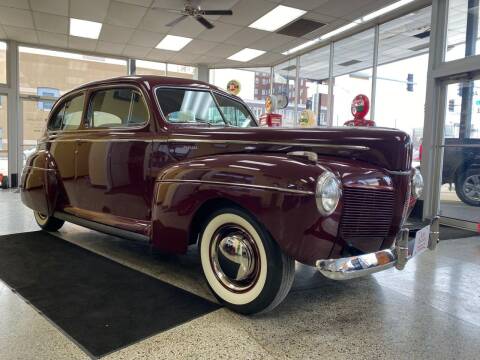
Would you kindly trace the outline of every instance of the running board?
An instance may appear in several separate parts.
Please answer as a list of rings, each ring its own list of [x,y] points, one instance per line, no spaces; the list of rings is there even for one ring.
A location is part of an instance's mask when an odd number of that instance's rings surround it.
[[[115,236],[127,239],[144,243],[150,243],[150,239],[148,236],[114,227],[92,221],[69,214],[62,212],[55,212],[53,215],[55,218],[91,229],[104,233]]]

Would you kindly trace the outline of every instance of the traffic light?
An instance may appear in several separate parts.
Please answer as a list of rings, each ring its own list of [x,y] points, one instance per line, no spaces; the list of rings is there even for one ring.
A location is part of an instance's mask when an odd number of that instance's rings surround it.
[[[414,81],[413,76],[415,76],[411,73],[408,73],[407,76],[407,91],[412,92],[413,92],[413,87]]]
[[[448,108],[449,112],[454,112],[455,102],[455,100],[454,99],[450,99],[448,103]]]

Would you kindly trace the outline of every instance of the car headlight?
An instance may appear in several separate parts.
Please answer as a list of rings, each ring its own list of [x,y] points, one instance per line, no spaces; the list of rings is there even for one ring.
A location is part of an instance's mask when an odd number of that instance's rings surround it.
[[[416,198],[418,199],[422,195],[424,186],[423,179],[423,178],[419,170],[415,168],[414,171],[412,178],[411,185],[412,195]]]
[[[324,215],[328,215],[332,214],[335,210],[337,206],[341,196],[341,184],[338,178],[330,171],[326,171],[318,178],[316,186],[316,202],[318,210]]]

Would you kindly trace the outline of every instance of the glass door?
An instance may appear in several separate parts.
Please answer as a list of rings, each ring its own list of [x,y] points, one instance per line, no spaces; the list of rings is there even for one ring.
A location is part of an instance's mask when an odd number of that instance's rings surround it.
[[[443,155],[442,182],[440,197],[440,214],[446,223],[464,222],[463,227],[475,229],[480,229],[480,90],[480,81],[477,77],[448,83],[446,89],[445,117]]]
[[[8,117],[7,100],[7,96],[0,94],[0,175],[4,176],[8,176]]]

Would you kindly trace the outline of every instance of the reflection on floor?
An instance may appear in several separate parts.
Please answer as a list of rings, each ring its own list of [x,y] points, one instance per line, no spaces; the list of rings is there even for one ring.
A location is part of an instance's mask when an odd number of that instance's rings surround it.
[[[453,184],[451,188],[448,184],[444,184],[441,189],[440,197],[441,201],[440,212],[441,215],[446,217],[468,221],[475,223],[480,223],[480,208],[468,205],[461,201],[458,197],[455,191]]]
[[[106,359],[176,359],[180,358],[203,359],[219,358],[252,359],[358,358],[433,359],[477,359],[480,348],[480,236],[451,241],[441,242],[435,253],[428,252],[411,261],[402,273],[393,269],[365,278],[342,282],[328,280],[308,267],[298,264],[293,290],[282,304],[272,312],[261,316],[248,317],[237,315],[223,308],[111,354]],[[39,314],[0,281],[0,359],[54,359],[59,358],[88,359],[87,355],[45,317]],[[202,278],[200,266],[195,247],[186,256],[168,256],[152,254],[143,246],[72,225],[67,225],[57,234],[63,239],[209,299],[214,300]],[[37,230],[31,213],[19,201],[18,195],[10,191],[0,191],[0,234]]]

